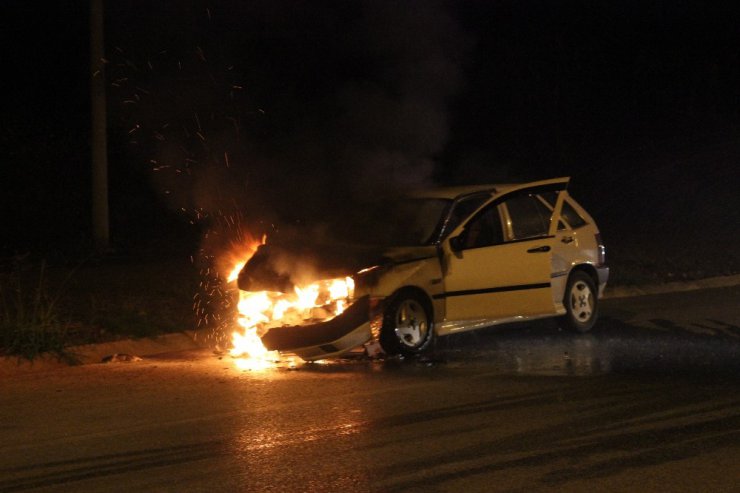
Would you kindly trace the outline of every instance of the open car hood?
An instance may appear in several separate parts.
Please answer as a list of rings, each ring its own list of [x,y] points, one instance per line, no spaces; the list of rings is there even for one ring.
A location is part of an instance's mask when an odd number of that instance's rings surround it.
[[[318,280],[349,276],[366,267],[382,264],[390,261],[379,248],[342,245],[297,244],[266,244],[260,246],[238,274],[238,288],[245,291],[268,291],[291,292],[295,284],[306,284]]]
[[[238,274],[238,288],[245,291],[264,291],[291,292],[295,285],[304,285],[319,280],[350,276],[368,267],[379,266],[435,256],[435,246],[403,247],[387,247],[345,244],[312,243],[303,241],[262,244]]]

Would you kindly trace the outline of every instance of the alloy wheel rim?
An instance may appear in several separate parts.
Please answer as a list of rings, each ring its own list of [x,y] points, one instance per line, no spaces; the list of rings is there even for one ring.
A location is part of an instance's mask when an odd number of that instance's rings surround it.
[[[587,322],[592,316],[594,308],[594,299],[592,290],[586,282],[580,281],[574,283],[570,292],[570,306],[571,312],[577,321],[583,323]]]
[[[426,312],[421,304],[414,300],[404,300],[399,306],[396,312],[395,325],[395,333],[400,343],[409,348],[415,348],[423,344],[427,336],[429,326]]]

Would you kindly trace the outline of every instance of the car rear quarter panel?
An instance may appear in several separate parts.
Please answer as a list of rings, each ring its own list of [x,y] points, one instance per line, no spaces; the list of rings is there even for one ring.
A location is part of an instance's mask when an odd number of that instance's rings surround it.
[[[587,224],[576,229],[568,229],[555,232],[556,241],[552,259],[552,286],[553,300],[558,311],[563,311],[562,302],[564,296],[568,278],[574,269],[585,269],[591,274],[596,275],[596,268],[598,264],[598,245],[596,239],[596,235],[599,231],[595,221],[582,206],[564,191],[564,198],[568,198],[570,202]],[[603,293],[603,284],[599,289],[599,293]]]

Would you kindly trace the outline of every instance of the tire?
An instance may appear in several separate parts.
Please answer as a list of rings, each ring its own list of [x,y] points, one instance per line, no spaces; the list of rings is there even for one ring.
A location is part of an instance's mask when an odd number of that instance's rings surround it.
[[[563,303],[566,309],[566,314],[561,317],[561,321],[564,326],[569,329],[581,333],[588,332],[594,325],[598,317],[598,291],[592,278],[586,273],[582,271],[575,271],[570,276],[567,283]]]
[[[414,291],[401,291],[395,295],[384,311],[383,320],[379,341],[382,348],[389,355],[415,356],[421,354],[430,347],[434,337],[434,327],[430,302],[421,294]]]

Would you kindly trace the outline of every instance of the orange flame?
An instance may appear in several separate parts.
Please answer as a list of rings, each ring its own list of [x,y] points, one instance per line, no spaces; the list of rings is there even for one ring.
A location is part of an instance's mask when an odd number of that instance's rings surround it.
[[[351,277],[340,278],[318,281],[305,286],[295,286],[293,293],[285,293],[266,291],[253,292],[239,291],[238,313],[238,329],[232,333],[232,348],[229,353],[237,359],[237,366],[242,369],[257,370],[271,367],[281,360],[277,351],[270,351],[265,348],[260,338],[269,328],[286,325],[298,325],[328,320],[342,313],[348,305],[354,294],[354,282]],[[233,254],[228,279],[229,283],[235,281],[240,271],[261,243],[257,243],[242,250],[241,258]]]
[[[261,241],[255,240],[249,237],[241,244],[236,244],[230,253],[226,256],[225,261],[227,265],[226,269],[229,273],[227,276],[227,282],[232,282],[237,279],[239,273],[246,263],[254,254],[258,247],[266,243],[267,236],[263,234]]]

